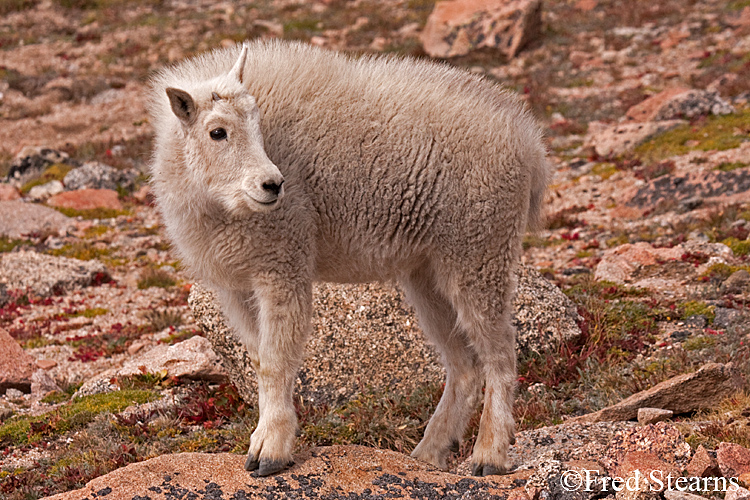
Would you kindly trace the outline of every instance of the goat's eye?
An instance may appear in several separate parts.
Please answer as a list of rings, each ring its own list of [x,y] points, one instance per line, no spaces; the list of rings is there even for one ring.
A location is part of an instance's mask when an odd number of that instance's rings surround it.
[[[219,141],[227,138],[227,134],[225,129],[221,128],[218,128],[211,131],[210,130],[210,135],[211,139],[215,141]]]

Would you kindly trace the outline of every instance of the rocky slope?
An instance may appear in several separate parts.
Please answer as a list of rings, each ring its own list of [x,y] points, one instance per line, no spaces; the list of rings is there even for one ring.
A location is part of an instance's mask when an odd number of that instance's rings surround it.
[[[32,499],[70,491],[68,499],[98,496],[169,498],[169,485],[206,498],[281,497],[288,492],[319,497],[518,498],[655,498],[651,490],[564,492],[565,471],[595,470],[597,480],[656,470],[689,476],[735,477],[747,488],[750,471],[749,325],[750,273],[750,8],[747,1],[691,0],[621,3],[607,0],[479,1],[439,4],[424,0],[207,2],[174,0],[96,0],[0,0],[0,259],[0,496]],[[546,129],[555,174],[546,199],[547,229],[526,238],[523,262],[533,276],[516,301],[520,331],[517,445],[511,450],[519,470],[508,478],[464,479],[478,415],[446,474],[403,457],[416,444],[441,392],[441,371],[397,288],[377,285],[316,288],[316,333],[298,383],[301,430],[297,465],[277,478],[264,481],[209,475],[240,460],[257,416],[251,380],[239,379],[245,358],[226,338],[207,291],[186,277],[162,233],[148,192],[146,173],[152,134],[142,101],[148,73],[183,57],[251,37],[283,37],[356,53],[433,54],[520,92]],[[152,483],[125,484],[142,469],[154,471]],[[195,461],[217,464],[206,474],[187,472]],[[724,499],[725,491],[691,490]],[[727,500],[744,497],[741,491],[726,494]]]

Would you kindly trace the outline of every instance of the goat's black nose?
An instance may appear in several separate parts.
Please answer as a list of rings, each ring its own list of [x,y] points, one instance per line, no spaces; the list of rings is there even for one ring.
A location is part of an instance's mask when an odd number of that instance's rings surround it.
[[[270,181],[264,182],[261,186],[264,190],[269,192],[274,195],[278,195],[282,188],[284,182],[283,180],[278,183],[274,181]]]

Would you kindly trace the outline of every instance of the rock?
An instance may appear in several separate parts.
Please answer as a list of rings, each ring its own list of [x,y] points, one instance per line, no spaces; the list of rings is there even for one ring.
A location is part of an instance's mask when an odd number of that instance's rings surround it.
[[[40,359],[36,361],[36,364],[38,368],[45,370],[50,370],[58,365],[57,361],[50,359]]]
[[[227,373],[222,367],[219,358],[213,350],[209,341],[200,336],[194,336],[189,339],[173,345],[161,344],[124,363],[122,367],[108,370],[83,384],[80,389],[81,394],[91,394],[94,387],[100,387],[103,381],[108,381],[114,378],[127,377],[148,373],[194,380],[204,380],[217,383],[227,382]]]
[[[23,349],[9,333],[0,327],[0,393],[4,393],[9,389],[15,389],[27,393],[31,392],[32,376],[36,371],[35,360],[30,356]]]
[[[53,209],[44,206],[20,201],[0,201],[0,235],[16,239],[32,234],[52,233],[56,234],[63,233],[69,228],[74,226],[74,221]]]
[[[514,324],[517,328],[518,349],[539,352],[554,350],[561,339],[566,342],[574,342],[581,337],[581,331],[577,323],[582,320],[577,311],[577,306],[556,286],[534,269],[528,266],[521,266],[520,270],[516,295],[513,302],[514,312]]]
[[[644,266],[653,266],[668,260],[680,260],[685,250],[679,245],[672,248],[656,248],[645,242],[638,242],[634,244],[625,244],[605,251],[594,272],[595,279],[601,281],[608,281],[619,284],[632,283],[636,272]]]
[[[468,498],[477,499],[502,498],[514,485],[515,475],[470,478],[442,472],[427,464],[393,451],[368,448],[361,446],[331,446],[313,449],[295,456],[295,466],[269,478],[257,478],[243,468],[245,456],[226,453],[183,453],[161,456],[123,467],[91,481],[83,488],[49,497],[45,500],[79,500],[103,497],[117,499],[146,498],[161,500],[176,498],[248,499],[253,498],[349,498],[354,499],[377,498]]]
[[[509,59],[514,57],[527,43],[541,36],[541,0],[452,0],[437,2],[420,36],[425,52],[431,56],[444,58],[465,55],[473,50],[482,48],[497,49]]]
[[[624,195],[624,204],[644,209],[657,207],[666,200],[678,204],[685,200],[699,196],[705,202],[712,202],[721,201],[725,198],[750,191],[750,168],[741,168],[727,172],[714,170],[706,171],[695,171],[682,175],[676,176],[672,175],[655,178],[644,185]]]
[[[678,467],[661,459],[653,453],[642,451],[630,451],[625,454],[620,464],[618,464],[616,474],[620,477],[627,477],[633,474],[636,470],[640,471],[641,475],[648,476],[654,473],[656,477],[662,479],[666,482],[667,477],[670,473],[673,477],[677,477],[681,474]]]
[[[694,454],[686,469],[689,476],[694,477],[711,477],[720,476],[721,474],[717,461],[714,457],[711,456],[703,445],[699,445]]]
[[[0,201],[10,201],[19,199],[21,197],[19,192],[13,185],[1,183],[0,186]]]
[[[123,188],[129,190],[133,188],[138,174],[136,170],[121,170],[99,162],[88,162],[79,167],[72,170],[66,175],[63,181],[66,190],[95,189],[104,189],[115,190],[119,188]]]
[[[615,492],[615,500],[659,500],[661,497],[661,493],[656,482],[652,483],[649,480],[649,476],[641,474],[639,471],[625,476],[620,476],[624,481],[620,490]]]
[[[637,414],[638,423],[642,425],[647,425],[670,419],[673,415],[672,410],[665,410],[658,408],[639,408]]]
[[[53,180],[44,184],[32,187],[27,194],[29,198],[35,201],[41,201],[63,192],[64,188],[63,184],[58,180]]]
[[[747,488],[739,487],[735,488],[729,487],[723,500],[750,500],[750,490],[746,489]]]
[[[45,147],[31,147],[25,149],[15,157],[11,164],[7,177],[9,179],[14,179],[21,184],[38,175],[49,166],[58,163],[70,163],[70,158],[67,153],[49,148]]]
[[[750,472],[750,450],[739,445],[731,443],[721,442],[717,449],[717,461],[721,472],[724,477],[736,477]]]
[[[55,391],[62,392],[62,390],[50,376],[42,369],[38,369],[32,374],[31,381],[31,393],[40,397]]]
[[[109,276],[105,266],[100,262],[95,260],[85,261],[61,257],[55,257],[30,251],[21,251],[10,253],[0,254],[0,282],[4,283],[9,290],[27,290],[38,296],[43,297],[68,290],[86,287],[96,282],[100,282]]]
[[[672,489],[665,489],[663,493],[666,500],[705,500],[705,497],[693,494],[683,491]]]
[[[719,97],[718,92],[713,92],[680,87],[665,90],[632,107],[625,113],[628,120],[639,122],[647,122],[680,119],[689,119],[708,114],[724,115],[734,112],[734,108],[728,103]]]
[[[750,273],[743,269],[741,269],[731,274],[721,285],[720,290],[722,293],[741,294],[750,287]]]
[[[566,463],[573,461],[599,461],[606,451],[614,434],[636,428],[636,424],[631,422],[616,422],[574,423],[566,422],[562,424],[519,432],[515,436],[516,442],[509,450],[509,457],[512,461],[516,469],[537,469],[539,464],[551,456]],[[466,471],[470,472],[470,468],[467,461]]]
[[[743,324],[747,321],[747,313],[740,310],[721,307],[715,307],[715,317],[713,323],[713,328],[720,328],[724,329],[729,328]]]
[[[667,470],[681,471],[688,462],[691,454],[690,445],[686,443],[680,431],[674,426],[665,422],[659,423],[617,431],[608,444],[607,448],[600,459],[610,473],[610,475],[622,472],[622,476],[634,470],[633,465],[642,466],[648,466],[671,467]],[[630,466],[625,458],[632,453],[643,453],[631,455]],[[657,463],[650,459],[653,455],[661,462]]]
[[[640,144],[657,135],[673,129],[686,122],[680,120],[667,120],[667,121],[636,123],[624,123],[598,130],[595,126],[583,142],[585,146],[593,147],[596,153],[602,157],[615,156],[620,155],[633,149]]]
[[[47,200],[47,204],[52,206],[77,210],[105,209],[122,210],[122,205],[119,200],[117,192],[110,189],[80,189],[75,191],[67,191],[56,195]]]
[[[375,390],[413,390],[429,382],[440,383],[444,380],[444,370],[433,348],[425,344],[413,313],[397,290],[389,285],[348,285],[316,284],[314,291],[313,333],[308,344],[306,359],[300,372],[300,395],[311,400],[329,402],[354,396],[367,386]],[[550,349],[559,339],[576,340],[581,334],[576,322],[579,318],[575,306],[562,292],[533,269],[525,268],[519,272],[518,294],[514,303],[519,347],[540,352]],[[232,381],[245,399],[255,397],[257,387],[250,361],[245,349],[229,330],[212,291],[195,284],[188,299],[197,322],[223,361]],[[372,297],[367,304],[359,300],[361,296]]]
[[[680,375],[658,384],[652,388],[633,395],[617,404],[596,412],[572,419],[579,422],[594,422],[608,420],[630,420],[636,418],[639,408],[648,407],[666,409],[670,410],[677,414],[690,412],[714,407],[717,401],[734,394],[742,386],[739,375],[732,364],[707,363],[696,372],[689,374]]]

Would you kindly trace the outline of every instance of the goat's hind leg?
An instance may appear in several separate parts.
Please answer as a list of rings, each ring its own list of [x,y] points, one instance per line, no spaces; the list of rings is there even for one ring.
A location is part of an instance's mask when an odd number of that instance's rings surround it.
[[[457,450],[469,420],[478,402],[482,382],[475,353],[467,344],[465,336],[456,329],[456,314],[451,304],[438,292],[430,270],[426,268],[422,268],[401,281],[408,300],[415,308],[420,325],[428,339],[436,346],[440,353],[447,372],[445,388],[440,401],[426,428],[423,438],[411,455],[445,470],[447,467],[448,452]]]

